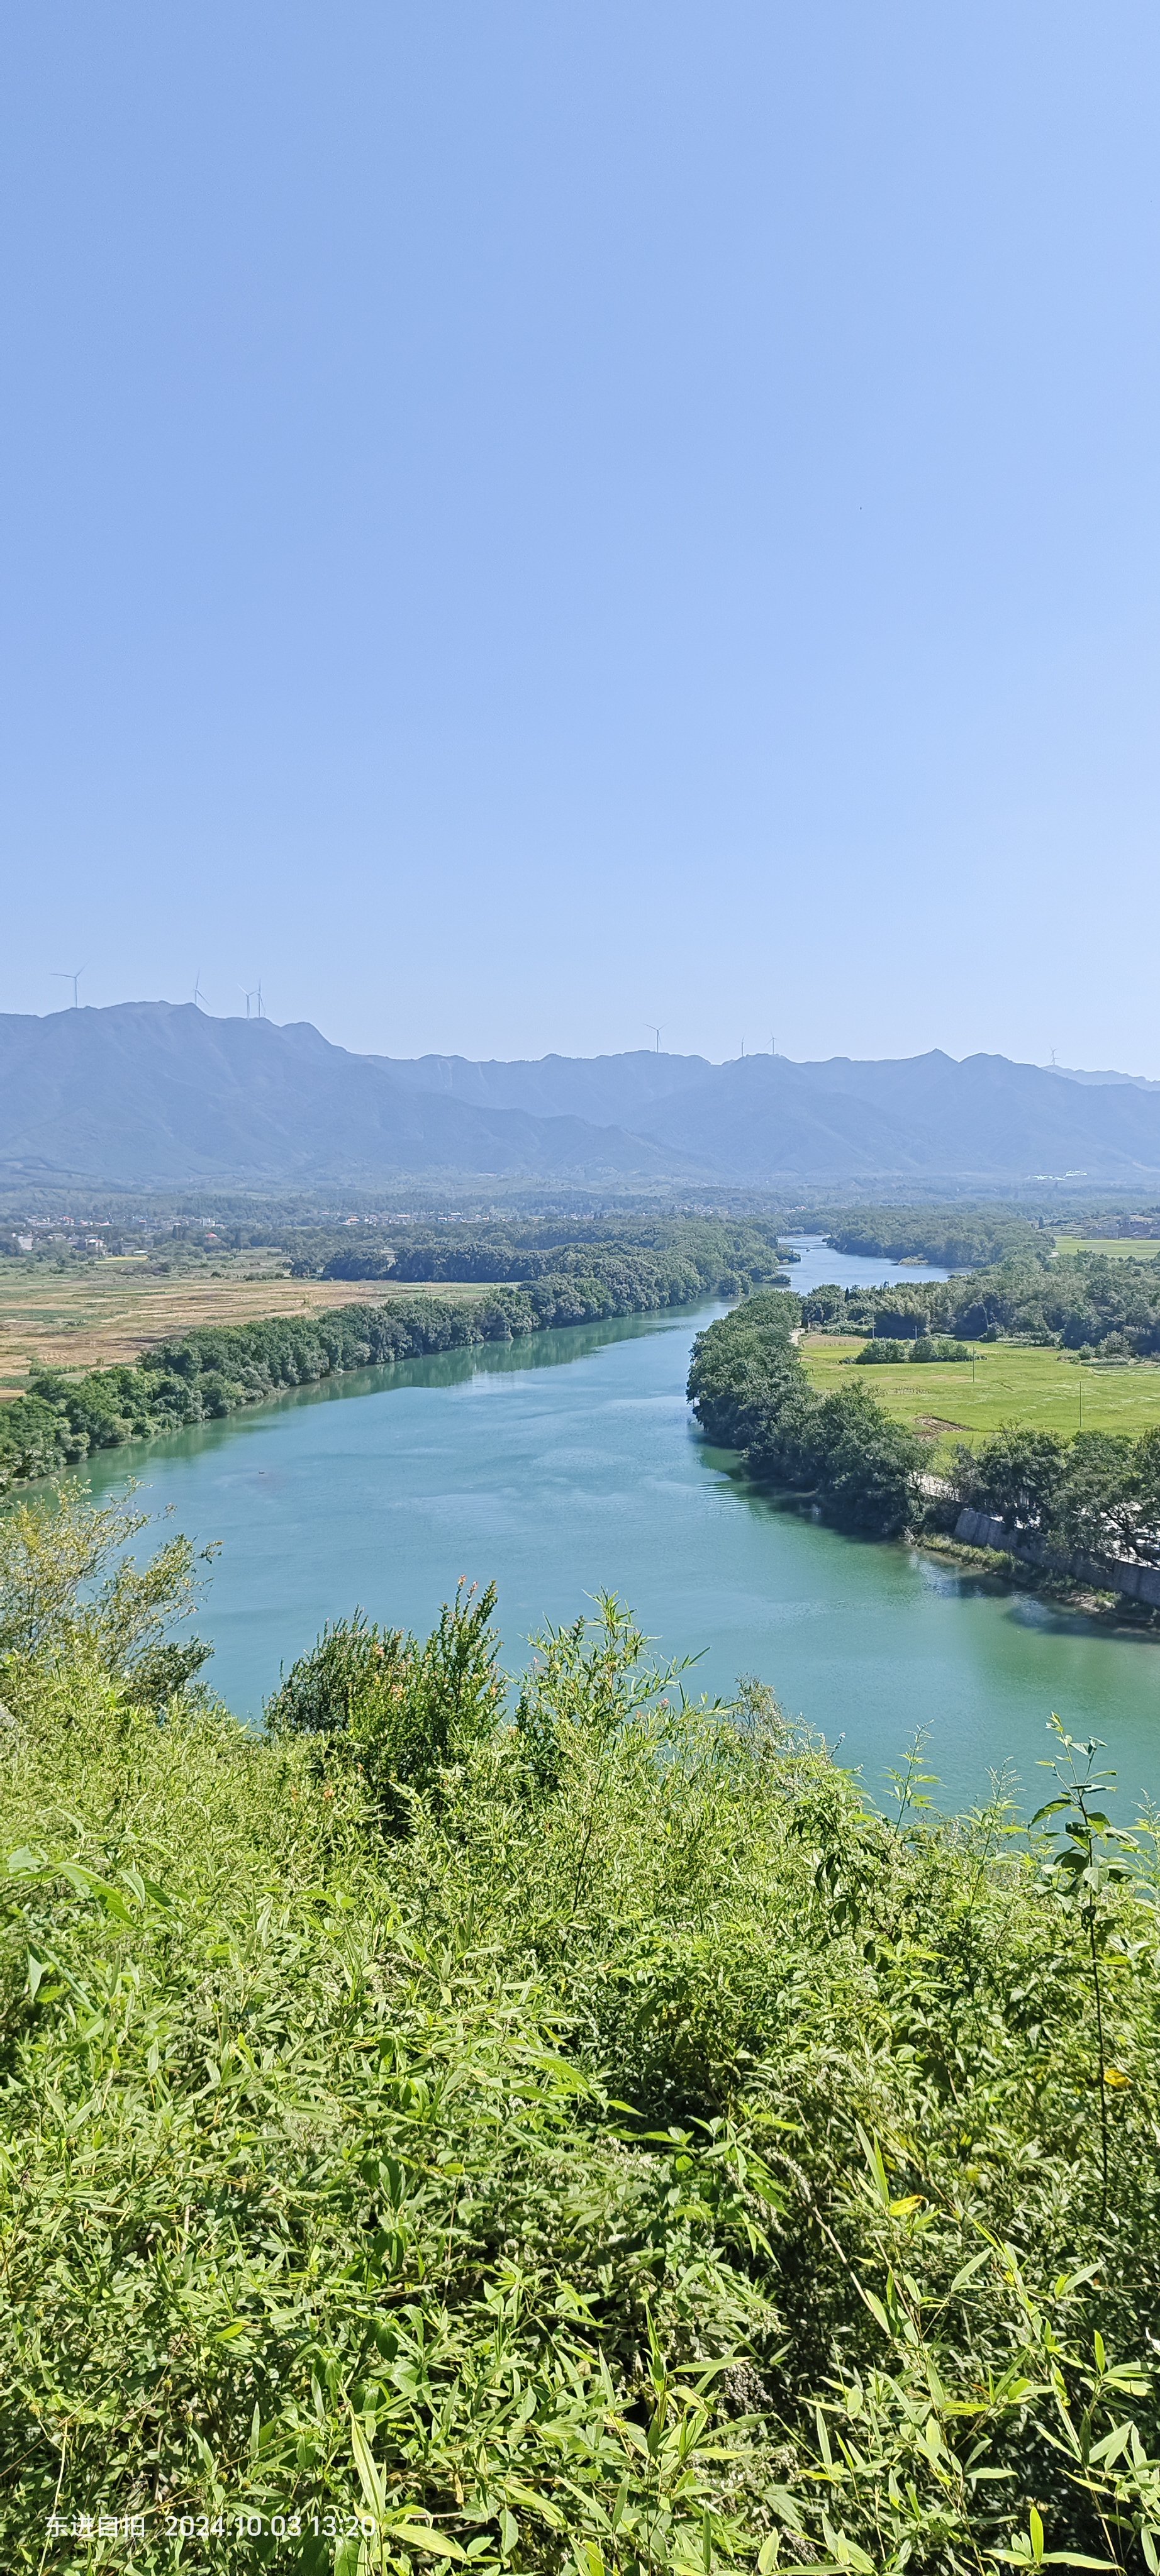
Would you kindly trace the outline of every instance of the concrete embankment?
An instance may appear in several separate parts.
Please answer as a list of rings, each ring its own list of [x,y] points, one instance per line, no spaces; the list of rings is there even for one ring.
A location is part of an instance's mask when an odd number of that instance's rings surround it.
[[[1125,1560],[1107,1561],[1080,1554],[1059,1553],[1037,1534],[1006,1527],[1002,1519],[964,1507],[956,1523],[953,1536],[963,1544],[1004,1553],[1104,1591],[1115,1591],[1152,1606],[1160,1607],[1160,1567],[1150,1567]]]

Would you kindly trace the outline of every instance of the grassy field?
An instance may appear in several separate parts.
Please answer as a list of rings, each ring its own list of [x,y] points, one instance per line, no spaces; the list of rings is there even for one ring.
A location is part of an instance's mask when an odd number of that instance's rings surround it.
[[[1134,1259],[1142,1262],[1153,1261],[1160,1257],[1160,1242],[1137,1236],[1123,1239],[1106,1239],[1075,1237],[1060,1235],[1055,1238],[1054,1250],[1057,1255],[1073,1255],[1079,1253],[1101,1254],[1120,1259]]]
[[[1002,1344],[971,1344],[971,1362],[884,1366],[853,1371],[847,1365],[864,1345],[860,1339],[813,1335],[802,1344],[802,1356],[814,1385],[826,1393],[853,1381],[869,1388],[888,1413],[930,1436],[945,1451],[961,1439],[991,1433],[1002,1423],[1015,1421],[1068,1436],[1082,1427],[1086,1429],[1137,1434],[1160,1424],[1160,1365],[1145,1363],[1080,1365],[1067,1351]]]
[[[253,1254],[241,1256],[233,1267],[223,1260],[220,1275],[157,1273],[141,1256],[111,1257],[83,1270],[56,1273],[18,1261],[0,1261],[0,1396],[20,1393],[32,1368],[77,1370],[132,1361],[144,1350],[196,1326],[235,1324],[356,1303],[380,1303],[417,1294],[464,1299],[489,1293],[486,1288],[456,1282],[425,1288],[379,1281],[314,1281],[258,1274]]]

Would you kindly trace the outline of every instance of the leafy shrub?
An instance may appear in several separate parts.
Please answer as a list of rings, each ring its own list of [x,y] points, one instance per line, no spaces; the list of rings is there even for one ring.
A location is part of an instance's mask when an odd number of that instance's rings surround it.
[[[149,1515],[119,1502],[93,1506],[83,1492],[68,1486],[59,1488],[49,1503],[10,1505],[0,1516],[0,1693],[15,1710],[42,1691],[49,1676],[68,1686],[82,1673],[120,1684],[151,1708],[182,1689],[213,1651],[199,1639],[174,1644],[167,1631],[195,1613],[197,1553],[183,1535],[171,1537],[142,1568],[124,1552],[128,1540],[148,1525]],[[200,1552],[204,1564],[215,1554],[213,1546]]]
[[[505,1688],[497,1674],[498,1642],[491,1627],[496,1601],[495,1585],[488,1585],[478,1598],[462,1583],[453,1605],[445,1605],[436,1629],[422,1645],[412,1636],[375,1627],[361,1613],[325,1629],[316,1646],[294,1664],[265,1710],[271,1737],[304,1736],[323,1758],[351,1764],[393,1823],[401,1827],[408,1815],[405,1792],[432,1790],[442,1772],[494,1732]]]
[[[363,1645],[297,1670],[300,1726],[262,1739],[198,1699],[175,1702],[163,1726],[108,1665],[60,1659],[67,1630],[84,1633],[75,1544],[58,1521],[28,1556],[48,1661],[30,1644],[20,1732],[0,1768],[0,2147],[7,2295],[0,2317],[0,2537],[12,2570],[108,2563],[82,2512],[140,2516],[125,2562],[140,2576],[211,2559],[230,2576],[268,2564],[342,2576],[443,2561],[550,2576],[827,2567],[841,2576],[941,2576],[1045,2562],[1147,2566],[1155,2532],[1160,2408],[1148,2356],[1160,2287],[1160,2190],[1153,2144],[1158,2032],[1155,1857],[1145,1835],[1128,1854],[1102,1823],[1106,1784],[1060,1764],[1060,1808],[1029,1841],[1003,1803],[952,1825],[923,1816],[913,1764],[890,1818],[751,1687],[733,1709],[690,1705],[617,1604],[542,1640],[511,1727],[489,1722],[482,1599],[418,1650],[474,1707],[433,1790],[412,1792],[410,1837],[383,1841],[354,1766],[332,1757],[360,1700]]]

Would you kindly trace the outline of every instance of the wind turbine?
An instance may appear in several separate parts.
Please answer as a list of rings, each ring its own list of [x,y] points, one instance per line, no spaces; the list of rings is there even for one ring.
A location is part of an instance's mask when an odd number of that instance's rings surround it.
[[[646,1024],[654,1035],[656,1042],[655,1052],[659,1053],[659,1042],[661,1030],[653,1024]]]
[[[73,1008],[79,1008],[79,1002],[78,988],[80,977],[86,970],[82,968],[81,970],[53,970],[53,980],[66,980],[73,982],[74,992]]]
[[[257,1015],[259,1019],[265,1016],[261,980],[259,978],[259,983],[256,989],[257,1009]]]
[[[200,1009],[202,997],[198,972],[195,976],[195,982],[193,990],[193,1006]]]
[[[251,1001],[254,999],[254,992],[243,987],[238,988],[244,995],[246,1006],[246,1019],[249,1020],[251,1015],[250,1008]]]

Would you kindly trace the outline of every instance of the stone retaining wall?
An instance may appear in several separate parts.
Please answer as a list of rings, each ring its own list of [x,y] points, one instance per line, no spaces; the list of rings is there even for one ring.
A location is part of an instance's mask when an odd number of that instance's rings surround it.
[[[1072,1577],[1097,1589],[1116,1591],[1160,1608],[1160,1569],[1124,1561],[1107,1562],[1082,1555],[1055,1552],[1041,1536],[1024,1531],[1007,1529],[1001,1518],[964,1508],[955,1526],[954,1536],[967,1545],[999,1551]]]

